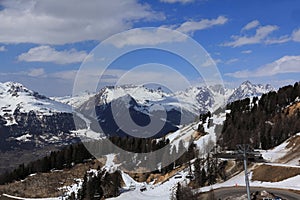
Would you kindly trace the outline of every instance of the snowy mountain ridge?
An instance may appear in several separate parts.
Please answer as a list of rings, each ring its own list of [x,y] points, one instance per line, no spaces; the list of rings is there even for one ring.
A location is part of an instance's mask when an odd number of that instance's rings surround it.
[[[208,111],[213,111],[222,106],[225,106],[229,102],[249,97],[258,96],[271,91],[274,90],[270,85],[253,84],[247,80],[235,89],[228,89],[220,85],[208,86],[210,87],[198,86],[190,87],[183,91],[177,91],[172,93],[163,91],[161,88],[155,89],[150,89],[144,86],[127,85],[123,86],[115,86],[117,87],[110,86],[102,88],[96,96],[95,103],[97,105],[102,105],[107,104],[121,97],[128,95],[140,105],[147,108],[152,111],[155,105],[163,106],[167,111],[172,109],[185,110],[197,115],[200,113],[204,113]],[[56,100],[72,105],[76,108],[83,104],[78,101],[79,97],[69,97],[71,98],[66,98],[62,101],[58,97]],[[88,98],[82,98],[82,100],[86,100]]]
[[[69,96],[55,97],[51,97],[49,98],[55,101],[60,102],[62,102],[61,103],[69,105],[75,108],[76,108],[80,106],[86,101],[90,98],[96,95],[93,93],[85,92],[80,95],[73,96],[67,95]]]
[[[45,96],[41,95],[38,93],[27,88],[20,83],[10,82],[6,82],[4,83],[0,83],[0,114],[6,121],[6,125],[17,124],[14,117],[14,113],[17,111],[23,113],[27,113],[33,110],[38,116],[47,115],[51,115],[54,113],[71,113],[72,111],[70,106],[66,104],[56,101],[50,99]]]
[[[33,110],[37,116],[51,115],[55,113],[72,113],[72,107],[77,108],[81,106],[86,102],[91,101],[92,105],[105,105],[121,97],[127,96],[133,99],[139,106],[139,110],[148,113],[161,109],[168,111],[172,110],[185,111],[196,116],[200,113],[204,113],[208,111],[213,111],[229,102],[253,96],[261,96],[262,94],[274,90],[270,85],[255,85],[248,81],[246,81],[237,88],[235,89],[228,89],[218,85],[210,87],[191,87],[183,91],[178,91],[173,93],[164,91],[160,88],[156,89],[150,89],[144,86],[124,85],[126,86],[107,87],[103,88],[98,94],[85,93],[79,96],[70,97],[72,96],[49,98],[27,88],[19,83],[12,82],[0,83],[0,114],[6,122],[6,125],[16,124],[14,113],[17,111],[21,113],[27,113]]]

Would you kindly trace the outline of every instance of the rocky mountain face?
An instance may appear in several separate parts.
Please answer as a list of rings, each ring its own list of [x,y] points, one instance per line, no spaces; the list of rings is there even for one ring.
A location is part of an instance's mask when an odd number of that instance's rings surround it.
[[[218,107],[223,106],[230,102],[256,96],[258,97],[265,93],[267,93],[274,90],[271,85],[252,84],[250,81],[245,81],[237,89],[231,89],[225,88],[220,85],[216,85],[207,87],[191,87],[183,91],[179,91],[174,93],[163,92],[160,88],[156,89],[150,89],[143,86],[135,86],[131,85],[112,87],[104,87],[95,97],[93,104],[98,106],[107,104],[121,97],[128,95],[146,110],[150,110],[157,105],[162,106],[164,110],[176,109],[180,108],[194,114],[199,115],[199,113],[216,110]],[[82,103],[79,107],[77,101],[76,104],[69,103],[73,106],[83,108]],[[79,98],[75,96],[73,101]],[[72,103],[72,100],[68,101]]]
[[[126,85],[128,86],[108,87],[103,88],[99,93],[82,104],[76,110],[92,121],[92,127],[99,123],[101,131],[108,135],[118,135],[127,136],[127,133],[143,137],[151,135],[154,130],[151,127],[151,123],[161,127],[160,128],[153,137],[160,137],[171,131],[177,130],[180,124],[187,124],[195,120],[199,113],[205,113],[213,108],[213,106],[217,104],[217,99],[215,94],[207,88],[194,87],[181,92],[171,93],[166,92],[160,89],[150,89],[143,86],[138,86]],[[99,132],[99,130],[94,130],[95,132]],[[145,129],[147,126],[149,130]]]
[[[155,89],[150,89],[143,86],[135,86],[131,85],[112,87],[105,87],[96,95],[80,105],[77,110],[91,120],[96,119],[93,124],[100,124],[100,131],[110,135],[126,135],[125,130],[130,133],[140,132],[143,135],[148,135],[147,131],[138,128],[147,126],[151,123],[150,116],[156,116],[160,119],[155,123],[160,124],[161,122],[165,124],[156,136],[159,137],[169,132],[177,129],[178,125],[191,123],[201,113],[211,112],[223,106],[228,102],[255,96],[260,96],[264,93],[271,91],[272,87],[268,85],[264,86],[260,85],[256,85],[246,81],[240,85],[237,89],[231,90],[218,85],[210,87],[192,87],[185,90],[172,93],[165,92],[161,88]],[[122,122],[122,125],[116,123],[116,120]],[[131,121],[138,126],[132,126]],[[128,112],[128,116],[124,115]]]
[[[7,82],[6,83],[0,83],[0,150],[3,151],[21,148],[41,147],[48,144],[55,144],[59,145],[69,140],[73,140],[75,138],[70,135],[70,131],[75,129],[71,107],[62,103],[54,101],[36,92],[30,90],[19,83]]]

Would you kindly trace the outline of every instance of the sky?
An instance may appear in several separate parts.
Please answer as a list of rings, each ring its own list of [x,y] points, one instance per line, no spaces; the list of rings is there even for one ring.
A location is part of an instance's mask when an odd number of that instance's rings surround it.
[[[0,82],[12,81],[19,82],[31,89],[49,96],[59,96],[70,95],[73,91],[75,78],[81,73],[80,69],[93,63],[103,70],[103,61],[108,58],[103,56],[124,47],[131,49],[139,45],[156,48],[162,45],[181,43],[188,40],[184,37],[177,37],[162,30],[166,29],[175,31],[196,41],[204,49],[195,52],[188,48],[184,49],[191,55],[203,59],[209,55],[219,72],[222,80],[229,87],[235,87],[246,80],[256,83],[271,83],[275,88],[299,81],[300,69],[300,1],[296,0],[283,1],[279,0],[221,0],[154,0],[150,1],[126,0],[91,0],[87,1],[75,0],[0,0]],[[91,70],[86,77],[86,81],[80,83],[86,91],[90,86],[89,75],[101,80],[103,85],[116,84],[125,75],[136,84],[141,83],[150,76],[153,83],[158,82],[164,79],[171,85],[180,88],[176,76],[183,75],[192,85],[197,83],[199,78],[187,59],[162,50],[157,50],[146,48],[122,55],[111,63],[103,75]],[[109,42],[113,49],[107,47],[105,51],[100,46]],[[145,29],[145,27],[154,27],[156,31]],[[167,66],[173,70],[166,70]],[[176,46],[177,50],[182,46]]]

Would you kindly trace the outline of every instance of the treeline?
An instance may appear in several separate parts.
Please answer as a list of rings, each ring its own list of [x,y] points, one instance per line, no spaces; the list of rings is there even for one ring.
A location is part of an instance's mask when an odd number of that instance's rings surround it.
[[[119,195],[119,190],[121,187],[122,179],[120,171],[116,171],[113,173],[108,173],[107,171],[98,169],[97,172],[87,172],[84,177],[83,184],[82,182],[82,186],[78,191],[76,195],[74,192],[66,199],[71,200],[85,200],[98,199],[115,197]]]
[[[166,145],[169,144],[169,139],[165,139],[163,138],[159,140],[151,138],[145,138],[125,137],[121,137],[113,136],[115,137],[110,137],[110,141],[114,144],[126,151],[137,153],[146,153],[155,151],[162,148]]]
[[[192,181],[189,185],[185,185],[178,183],[171,193],[171,200],[183,200],[187,199],[194,200],[199,199],[198,195],[193,192],[191,188],[198,188],[206,186],[212,185],[218,182],[218,180],[227,180],[225,168],[227,164],[227,161],[222,161],[218,159],[217,158],[215,154],[211,152],[207,154],[204,158],[196,158],[193,164],[194,166],[193,176],[194,176]]]
[[[268,149],[278,145],[288,138],[292,135],[300,131],[300,112],[299,107],[292,105],[297,103],[297,97],[299,100],[300,94],[300,87],[299,83],[295,83],[294,86],[286,86],[281,88],[276,92],[270,92],[261,96],[260,100],[256,97],[251,100],[249,98],[242,100],[236,101],[228,105],[227,108],[232,111],[226,115],[226,120],[224,124],[220,140],[218,142],[220,146],[226,149],[235,149],[237,144],[249,143],[255,148]]]
[[[193,159],[197,157],[197,152],[196,145],[190,141],[187,149],[183,141],[179,141],[177,145],[169,144],[169,139],[163,139],[163,138],[152,142],[152,145],[156,144],[153,149],[160,149],[160,151],[150,152],[149,154],[137,153],[133,154],[130,152],[124,151],[119,153],[117,156],[118,161],[126,163],[122,166],[128,170],[138,170],[138,168],[152,169],[153,171],[152,173],[166,174],[175,168],[181,166],[186,163]],[[142,149],[146,146],[140,146]],[[162,145],[165,148],[161,148]]]
[[[198,200],[197,194],[193,193],[192,188],[188,187],[190,186],[179,184],[181,183],[177,183],[176,188],[175,187],[172,195],[171,193],[171,197],[170,200],[187,200],[185,199],[192,200]]]
[[[50,155],[32,162],[26,165],[24,164],[19,165],[16,169],[11,172],[7,172],[1,175],[0,176],[0,184],[10,183],[9,182],[22,180],[31,174],[41,172],[48,172],[52,169],[60,170],[65,168],[69,168],[78,163],[82,163],[85,159],[89,159],[93,157],[85,147],[83,143],[77,143],[79,144],[74,144],[67,147],[60,151],[54,151],[50,153]]]
[[[27,165],[22,164],[12,172],[3,174],[0,178],[0,184],[8,183],[17,180],[25,179],[29,175],[33,173],[44,172],[48,172],[52,169],[58,169],[71,168],[74,164],[83,162],[94,158],[86,148],[85,145],[89,145],[89,147],[101,152],[101,155],[106,155],[114,152],[114,145],[107,144],[111,142],[122,148],[127,150],[116,155],[118,162],[123,163],[123,167],[130,166],[125,163],[130,163],[133,167],[140,167],[145,168],[161,165],[161,167],[155,171],[144,175],[147,180],[151,173],[158,173],[164,175],[175,169],[184,165],[192,165],[191,162],[195,160],[193,164],[195,170],[190,172],[194,178],[194,184],[199,187],[216,183],[218,179],[226,179],[225,172],[225,164],[217,159],[211,153],[202,158],[198,158],[198,150],[192,140],[189,141],[188,148],[185,147],[185,143],[181,141],[176,145],[170,145],[169,140],[164,138],[158,139],[146,139],[123,137],[114,137],[109,140],[101,140],[87,143],[87,144],[80,143],[69,146],[59,151],[51,152],[50,155],[36,161],[32,162]],[[85,176],[83,185],[77,196],[73,193],[68,199],[88,199],[113,197],[118,195],[122,180],[119,170],[111,174],[99,168],[97,174],[87,173]],[[151,159],[140,152],[153,152],[164,147],[164,151]],[[137,152],[134,157],[130,152]]]
[[[219,159],[216,157],[217,155],[213,153],[208,153],[205,158],[197,158],[194,163],[194,167],[195,169],[194,173],[195,177],[194,181],[196,188],[215,184],[219,180],[227,180],[227,175],[225,170],[226,164],[227,166],[227,161],[223,161]]]
[[[59,151],[54,151],[50,153],[50,155],[44,157],[44,158],[31,162],[27,165],[23,164],[19,165],[16,169],[11,172],[7,172],[1,175],[0,176],[0,184],[5,184],[10,182],[17,181],[24,179],[29,175],[34,173],[43,172],[48,172],[53,169],[60,170],[66,168],[70,168],[74,165],[78,163],[82,163],[86,160],[95,158],[94,155],[98,158],[107,154],[114,153],[116,147],[109,143],[113,143],[119,147],[125,150],[125,154],[128,151],[137,153],[154,151],[163,147],[169,143],[169,140],[161,139],[159,141],[155,139],[150,139],[127,137],[112,137],[108,139],[110,140],[105,139],[101,140],[88,142],[84,143],[79,143],[68,146]],[[86,148],[86,146],[93,150],[93,156]],[[121,163],[124,157],[120,159]]]

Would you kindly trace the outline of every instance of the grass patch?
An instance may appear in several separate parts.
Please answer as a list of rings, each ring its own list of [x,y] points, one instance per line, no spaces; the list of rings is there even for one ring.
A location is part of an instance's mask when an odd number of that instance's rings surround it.
[[[274,182],[278,182],[295,176],[300,175],[300,168],[295,167],[275,166],[263,164],[258,166],[253,170],[252,181]]]

